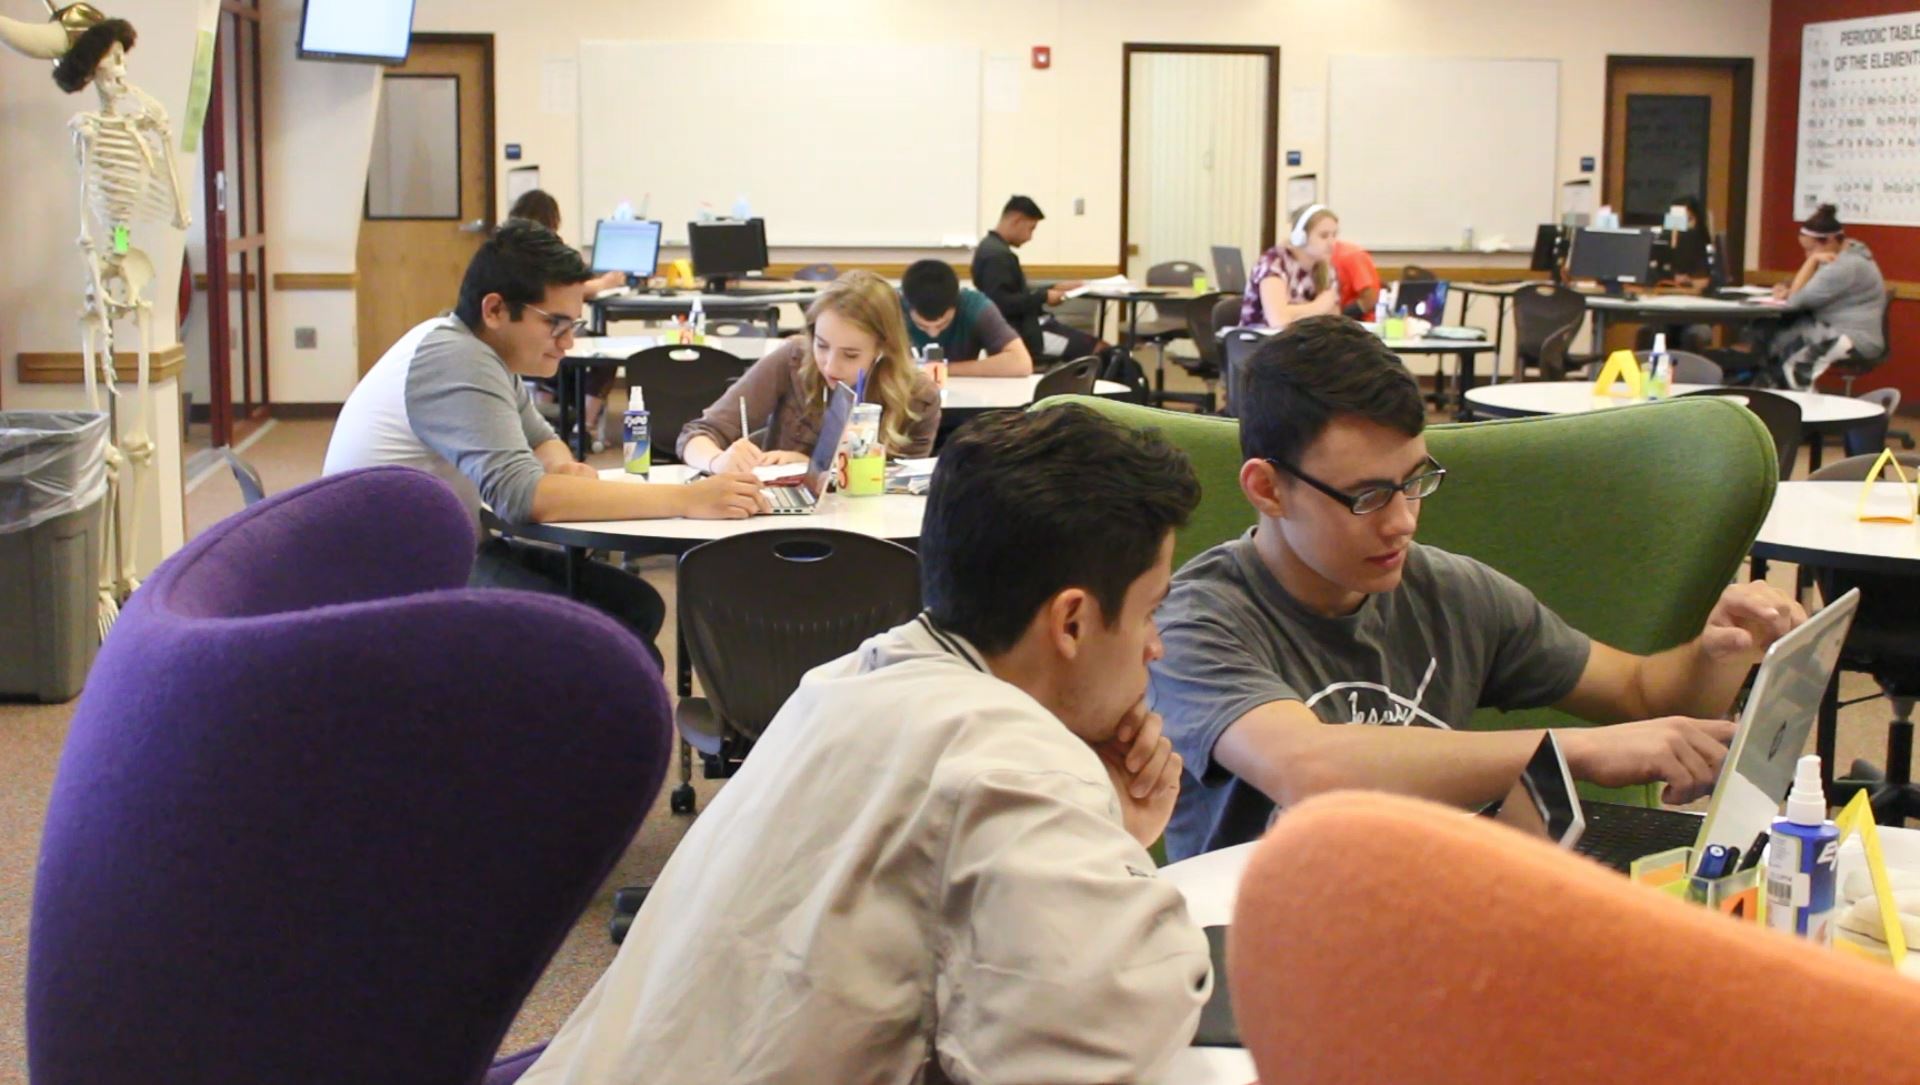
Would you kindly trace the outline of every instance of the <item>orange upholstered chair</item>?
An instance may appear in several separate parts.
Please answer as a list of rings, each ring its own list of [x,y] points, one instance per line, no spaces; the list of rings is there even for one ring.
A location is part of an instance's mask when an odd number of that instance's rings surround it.
[[[1286,813],[1256,848],[1239,891],[1229,941],[1229,978],[1238,1026],[1266,1085],[1308,1082],[1437,1083],[1695,1081],[1871,1084],[1920,1081],[1920,986],[1883,967],[1849,959],[1666,897],[1593,863],[1492,822],[1412,799],[1346,792],[1317,798]]]

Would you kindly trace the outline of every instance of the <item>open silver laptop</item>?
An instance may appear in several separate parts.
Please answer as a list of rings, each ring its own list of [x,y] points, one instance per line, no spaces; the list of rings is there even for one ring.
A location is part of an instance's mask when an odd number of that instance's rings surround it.
[[[1599,802],[1584,802],[1585,828],[1573,849],[1624,871],[1634,859],[1672,848],[1692,846],[1698,855],[1711,845],[1725,845],[1743,856],[1753,852],[1780,812],[1856,612],[1860,596],[1856,588],[1831,603],[1769,648],[1760,666],[1704,818],[1689,813]]]
[[[1238,294],[1245,291],[1247,278],[1242,250],[1236,246],[1213,245],[1211,251],[1215,274],[1215,290]]]
[[[839,471],[839,453],[855,402],[854,391],[845,384],[835,384],[830,387],[819,436],[812,451],[806,472],[792,485],[769,485],[762,488],[774,515],[809,515],[815,511],[819,502],[833,487]]]

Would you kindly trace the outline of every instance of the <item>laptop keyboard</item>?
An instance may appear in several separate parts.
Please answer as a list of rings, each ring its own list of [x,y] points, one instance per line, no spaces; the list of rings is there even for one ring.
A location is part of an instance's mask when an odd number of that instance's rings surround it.
[[[767,496],[773,514],[786,515],[802,514],[811,511],[815,503],[812,491],[802,486],[763,487],[762,493]]]
[[[1691,847],[1696,840],[1703,822],[1697,815],[1663,809],[1601,802],[1586,802],[1584,806],[1585,828],[1574,850],[1623,872],[1627,871],[1633,861],[1647,855],[1679,847]]]

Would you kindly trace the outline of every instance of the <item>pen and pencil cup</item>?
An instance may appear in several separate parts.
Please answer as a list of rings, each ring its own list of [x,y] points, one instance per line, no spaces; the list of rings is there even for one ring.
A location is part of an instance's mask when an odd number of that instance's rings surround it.
[[[1696,876],[1697,864],[1695,848],[1683,847],[1654,853],[1633,861],[1628,871],[1631,880],[1676,898],[1707,906],[1736,919],[1758,923],[1763,919],[1764,895],[1761,891],[1763,868],[1758,865],[1748,866],[1715,878]]]
[[[855,407],[849,424],[846,445],[846,493],[850,496],[879,496],[884,492],[885,474],[885,450],[879,439],[881,407],[877,404],[860,404]]]

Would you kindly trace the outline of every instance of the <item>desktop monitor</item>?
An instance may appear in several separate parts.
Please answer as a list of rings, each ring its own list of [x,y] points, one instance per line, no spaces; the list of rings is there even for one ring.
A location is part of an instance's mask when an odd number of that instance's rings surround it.
[[[753,218],[743,221],[692,222],[688,224],[689,242],[695,275],[708,280],[708,288],[713,292],[723,291],[727,280],[766,269],[769,259],[763,219]]]
[[[597,224],[592,252],[592,270],[597,272],[620,271],[635,279],[647,279],[656,274],[661,236],[661,225],[658,221],[601,219]]]
[[[1622,283],[1647,283],[1651,281],[1654,236],[1641,229],[1604,229],[1587,227],[1578,230],[1574,238],[1568,274],[1575,279],[1594,279],[1606,284],[1612,293],[1619,293]]]
[[[391,65],[403,63],[408,58],[414,12],[414,0],[304,0],[296,54],[302,59],[372,62]]]

